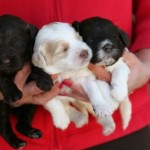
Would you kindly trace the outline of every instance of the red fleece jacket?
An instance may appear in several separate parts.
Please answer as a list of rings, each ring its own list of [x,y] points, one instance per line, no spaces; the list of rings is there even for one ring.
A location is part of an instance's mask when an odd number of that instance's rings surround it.
[[[125,31],[126,31],[132,40],[131,50],[135,51],[142,48],[150,48],[150,0],[134,0],[132,3],[132,0],[123,0],[125,1],[117,0],[77,0],[73,1],[69,0],[24,0],[14,0],[4,1],[0,0],[0,15],[5,14],[12,14],[20,17],[26,21],[34,24],[38,26],[39,28],[45,24],[55,21],[70,22],[77,20],[79,21],[86,18],[94,16],[98,16],[105,17],[111,20],[117,25]],[[102,135],[102,130],[100,125],[96,123],[95,119],[91,117],[89,124],[79,129],[75,128],[74,124],[71,124],[67,130],[63,131],[56,129],[53,125],[50,114],[45,110],[41,107],[39,107],[35,115],[33,122],[33,126],[40,129],[43,133],[43,137],[39,139],[30,139],[21,135],[20,133],[16,132],[19,137],[27,141],[28,143],[24,150],[53,150],[57,149],[62,150],[78,150],[87,148],[110,141],[116,139],[133,132],[149,124],[150,124],[150,94],[149,96],[147,85],[135,91],[130,97],[132,102],[133,108],[133,112],[132,119],[127,130],[123,131],[120,116],[118,112],[114,113],[114,118],[117,126],[115,132],[111,135],[106,137]],[[12,150],[12,149],[0,136],[0,150]],[[134,20],[132,13],[134,11],[137,24],[132,24],[132,20]],[[16,119],[12,117],[12,122],[14,126],[16,122]]]

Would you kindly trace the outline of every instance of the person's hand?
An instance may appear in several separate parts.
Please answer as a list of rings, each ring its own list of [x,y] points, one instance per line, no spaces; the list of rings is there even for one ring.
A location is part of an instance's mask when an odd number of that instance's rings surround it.
[[[40,105],[44,104],[48,101],[50,100],[57,95],[58,95],[60,90],[59,85],[58,83],[55,84],[53,88],[49,91],[48,92],[44,92],[37,87],[35,83],[36,82],[30,82],[27,84],[26,85],[26,81],[31,71],[29,64],[26,64],[23,68],[23,69],[18,72],[16,76],[14,81],[17,86],[23,93],[23,97],[19,100],[11,105],[15,107],[22,105],[23,104],[35,104]],[[56,78],[54,75],[53,78]]]
[[[111,80],[111,76],[110,72],[106,71],[104,67],[100,67],[90,63],[88,68],[94,73],[97,79],[105,81],[109,83]]]
[[[110,72],[106,71],[104,67],[99,67],[95,65],[91,64],[89,64],[89,68],[95,75],[97,79],[105,81],[109,83],[111,80],[111,76]],[[65,95],[70,96],[76,99],[84,101],[89,102],[89,99],[82,87],[78,86],[79,85],[72,84],[71,88],[72,90],[72,92],[68,94]]]
[[[136,54],[136,55],[130,52],[125,52],[123,56],[124,61],[126,62],[129,67],[131,71],[130,76],[129,74],[128,87],[129,93],[131,93],[136,89],[144,85],[150,78],[150,67],[148,63],[145,62],[148,62],[150,59],[149,59],[150,54],[150,50],[146,50],[146,52],[142,50],[142,53],[146,53],[145,55],[142,54],[140,52]],[[95,65],[90,64],[89,68],[90,68],[99,80],[103,80],[107,82],[110,82],[111,78],[110,72],[109,74],[104,68],[100,67],[99,67]],[[67,95],[75,98],[79,100],[89,101],[88,97],[82,88],[76,85],[72,85],[72,93],[68,94]],[[145,58],[145,56],[146,55],[147,58]]]
[[[125,62],[126,62],[129,67],[131,71],[130,75],[129,76],[128,83],[128,87],[129,93],[131,93],[136,89],[142,87],[150,78],[150,66],[148,65],[137,57],[137,56],[142,57],[141,56],[141,55],[139,56],[139,53],[136,57],[136,55],[130,52],[125,52],[123,58]]]

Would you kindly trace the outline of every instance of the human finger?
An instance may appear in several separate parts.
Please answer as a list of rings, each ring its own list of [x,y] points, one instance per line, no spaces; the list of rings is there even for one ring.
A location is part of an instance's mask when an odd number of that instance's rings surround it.
[[[125,61],[130,68],[133,67],[135,66],[133,65],[136,65],[139,61],[137,57],[135,56],[136,55],[130,52],[125,51],[123,55],[123,57],[124,63]]]
[[[30,92],[28,91],[25,92],[24,90],[28,90],[30,89],[25,89],[24,88],[23,93],[25,93],[23,97],[23,98],[18,101],[11,104],[14,107],[18,107],[24,104],[29,104],[42,105],[44,104],[59,94],[60,90],[59,85],[59,83],[56,83],[50,91],[46,92],[39,91],[41,90],[39,89],[38,88],[39,92],[39,94],[34,94],[33,94],[31,90]],[[33,92],[34,90],[34,82],[33,84]],[[38,91],[36,92],[38,93]]]
[[[71,92],[64,94],[63,95],[75,98],[76,99],[84,101],[89,102],[89,99],[87,95],[81,86],[80,86],[73,84],[72,85],[70,88],[71,88]]]
[[[22,94],[27,95],[34,95],[39,94],[45,92],[43,91],[37,87],[36,83],[33,81],[32,81],[28,83],[24,86],[23,91],[25,92]],[[53,81],[57,79],[58,75],[59,74],[53,74],[55,75],[51,75],[51,76],[53,80]],[[58,83],[55,83],[55,87],[57,84]]]
[[[59,87],[59,83],[55,83],[55,84],[50,91],[41,93],[42,94],[33,95],[33,98],[30,102],[30,103],[40,105],[42,105],[46,103],[50,100],[54,98],[54,97],[58,95],[61,89]]]
[[[23,87],[26,82],[27,79],[31,71],[30,65],[29,64],[25,64],[27,65],[24,65],[22,69],[19,71],[18,72],[15,77],[14,81],[17,86],[21,91]]]
[[[24,96],[33,95],[39,94],[43,92],[42,90],[37,87],[35,82],[34,81],[27,83],[23,88],[23,94]]]
[[[108,82],[112,81],[111,80],[111,76],[110,72],[106,71],[104,67],[97,66],[92,64],[89,64],[89,68],[95,75],[97,79],[102,80]]]

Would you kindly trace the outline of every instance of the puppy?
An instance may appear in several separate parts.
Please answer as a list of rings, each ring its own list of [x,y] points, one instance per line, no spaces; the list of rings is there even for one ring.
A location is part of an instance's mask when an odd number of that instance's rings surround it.
[[[37,138],[41,137],[42,133],[37,129],[32,128],[31,125],[32,118],[35,110],[35,105],[24,105],[18,108],[11,108],[11,103],[17,101],[22,97],[22,93],[14,83],[13,81],[16,74],[27,62],[31,63],[31,59],[33,51],[33,47],[35,39],[38,29],[34,26],[25,22],[19,18],[11,15],[4,15],[0,17],[0,91],[2,92],[4,99],[0,101],[0,134],[11,146],[15,148],[19,148],[25,146],[26,142],[23,140],[18,138],[14,133],[11,126],[9,118],[10,108],[18,118],[18,122],[16,128],[19,132],[31,138]],[[29,80],[35,80],[39,88],[46,91],[50,89],[53,83],[48,74],[47,74],[39,68],[32,66],[32,71]]]
[[[106,102],[102,96],[101,92],[98,87],[95,77],[92,72],[88,69],[88,65],[92,57],[92,51],[87,44],[82,41],[82,39],[77,32],[73,29],[70,24],[66,23],[56,22],[43,26],[37,34],[34,47],[34,51],[32,59],[33,64],[38,67],[43,68],[47,73],[52,74],[59,73],[58,80],[60,83],[66,79],[71,79],[74,84],[81,85],[89,97],[90,100],[95,111],[97,116],[105,116],[106,114],[110,114],[114,111],[113,104]],[[71,109],[68,110],[69,102],[74,102],[73,98],[58,96],[56,96],[53,100],[49,101],[44,107],[52,114],[53,121],[55,126],[59,128],[64,129],[68,126],[71,117],[75,123],[80,122],[80,121],[76,121],[75,117],[76,113],[75,112],[72,116]],[[81,124],[77,126],[83,125],[85,121],[81,119]],[[90,111],[90,109],[91,105],[88,107]]]
[[[106,82],[98,80],[97,83],[102,92],[105,99],[108,103],[113,102],[117,109],[118,106],[119,108],[122,116],[123,122],[123,129],[127,128],[128,125],[131,118],[131,104],[128,97],[128,89],[127,82],[130,71],[127,65],[123,62],[122,58],[121,58],[125,49],[129,44],[129,39],[126,33],[113,24],[110,20],[98,17],[92,17],[94,18],[89,18],[84,20],[80,22],[75,21],[72,25],[79,33],[82,37],[83,39],[89,46],[92,50],[93,56],[90,62],[99,66],[104,66],[107,70],[111,72],[112,76],[110,87]],[[103,132],[106,136],[113,132],[115,128],[115,124],[112,117],[108,115],[108,116],[101,118],[97,120],[102,124],[103,128]]]

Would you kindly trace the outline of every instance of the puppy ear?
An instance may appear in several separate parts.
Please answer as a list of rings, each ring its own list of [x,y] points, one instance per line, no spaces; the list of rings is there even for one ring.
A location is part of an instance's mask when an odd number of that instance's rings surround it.
[[[72,24],[72,26],[78,33],[80,29],[80,23],[78,21],[74,21]]]
[[[31,24],[27,24],[27,28],[30,36],[32,40],[35,40],[36,34],[37,36],[38,28],[37,27]]]
[[[121,40],[124,45],[124,46],[128,47],[130,45],[130,41],[128,36],[124,31],[119,28],[118,27],[119,35]]]
[[[50,60],[50,59],[54,59],[52,58],[60,53],[62,53],[62,48],[63,50],[62,43],[61,41],[50,41],[45,43],[40,46],[40,50],[45,53],[46,57]]]
[[[40,68],[44,68],[46,65],[46,61],[42,53],[40,52],[35,52],[32,57],[32,61],[33,65],[39,67]]]

